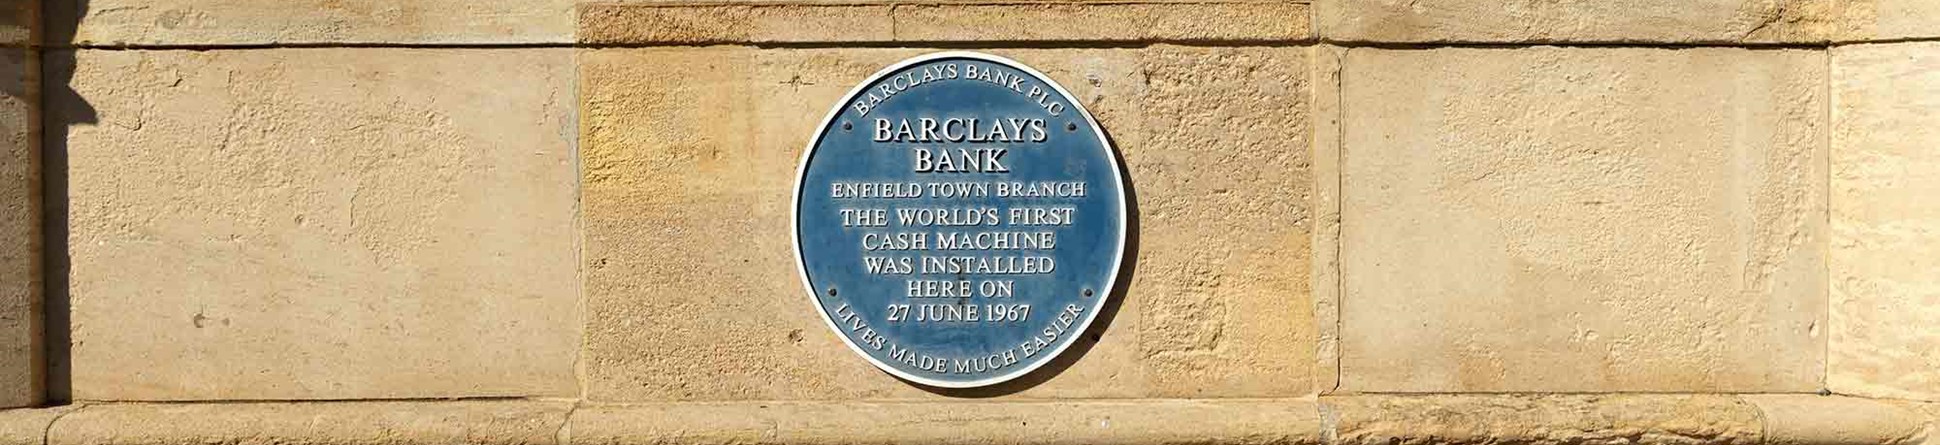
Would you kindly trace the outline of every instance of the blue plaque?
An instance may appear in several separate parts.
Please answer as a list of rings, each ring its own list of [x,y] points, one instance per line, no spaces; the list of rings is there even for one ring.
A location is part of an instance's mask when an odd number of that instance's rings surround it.
[[[803,156],[794,203],[794,233],[800,270],[815,308],[850,348],[887,373],[924,385],[952,388],[985,386],[1017,378],[1043,366],[1074,343],[1104,307],[1118,274],[1127,233],[1124,184],[1114,150],[1093,118],[1065,89],[1035,70],[1005,58],[970,52],[939,52],[902,61],[870,76],[833,107]]]

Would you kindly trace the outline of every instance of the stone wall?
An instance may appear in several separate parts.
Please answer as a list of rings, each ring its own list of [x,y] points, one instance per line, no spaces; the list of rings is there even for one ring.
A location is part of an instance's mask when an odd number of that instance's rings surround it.
[[[0,408],[37,405],[45,399],[44,347],[41,334],[43,330],[43,246],[41,196],[40,121],[37,109],[40,101],[38,36],[39,4],[25,1],[0,5]]]
[[[1940,338],[1940,332],[1921,321],[1940,317],[1940,284],[1927,269],[1940,232],[1931,226],[1940,216],[1933,200],[1940,185],[1923,173],[1940,166],[1931,149],[1940,139],[1933,110],[1940,105],[1940,46],[1931,41],[1848,45],[1833,48],[1831,175],[1832,225],[1828,385],[1833,391],[1877,397],[1940,400]]]
[[[12,0],[0,13],[0,131],[8,142],[0,152],[0,407],[0,430],[0,444],[340,443],[1617,443],[1914,444],[1940,441],[1940,280],[1931,277],[1940,248],[1940,152],[1940,3],[1929,0],[1197,1],[886,1]],[[1020,60],[1064,84],[1097,118],[1122,155],[1132,199],[1129,280],[1079,344],[1046,370],[990,389],[937,391],[896,380],[850,352],[802,302],[787,222],[797,166],[819,115],[871,71],[940,48],[975,50]]]

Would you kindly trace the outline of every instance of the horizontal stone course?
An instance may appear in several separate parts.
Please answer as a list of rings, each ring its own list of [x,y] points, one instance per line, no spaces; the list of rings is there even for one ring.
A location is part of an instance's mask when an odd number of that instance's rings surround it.
[[[1338,42],[1387,43],[1491,43],[1514,44],[1579,43],[1688,44],[1720,45],[1813,44],[1940,38],[1940,3],[1927,0],[1571,0],[1536,2],[1508,2],[1477,0],[1410,1],[1406,0],[1328,0],[1314,2],[1317,32],[1322,39]]]
[[[0,445],[45,445],[51,423],[59,417],[79,407],[69,405],[49,408],[30,408],[0,409]]]
[[[579,337],[571,49],[391,49],[341,48],[198,51],[78,50],[50,57],[49,77],[66,79],[74,94],[49,103],[49,140],[68,156],[73,398],[81,400],[323,399],[577,395],[574,373]]]
[[[392,402],[373,401],[369,402],[85,405],[65,412],[48,427],[45,445],[191,445],[228,443],[295,445],[359,444],[366,445],[521,445],[557,443],[556,435],[573,405],[566,401],[482,401]]]
[[[1857,42],[1910,39],[1929,39],[1940,38],[1940,2],[1928,0],[1835,0],[1838,28],[1833,36],[1834,40],[1844,42]]]
[[[1298,399],[1208,400],[845,402],[760,401],[721,403],[598,404],[535,400],[469,401],[150,404],[94,404],[48,409],[0,410],[0,445],[203,445],[212,443],[314,445],[550,444],[607,445],[644,443],[879,444],[1013,443],[1018,444],[1165,444],[1174,443],[1352,445],[1413,444],[1476,445],[1511,443],[1617,443],[1683,445],[1917,445],[1936,424],[1935,405],[1837,397],[1770,395],[1476,395],[1398,396],[1356,395]]]
[[[1428,43],[1683,43],[1687,44],[1806,43],[1826,42],[1833,27],[1835,2],[1822,0],[1571,0],[1528,2],[1507,2],[1492,0],[1317,0],[1316,26],[1322,39],[1345,42]]]
[[[949,402],[831,403],[809,402],[685,404],[579,408],[567,429],[570,444],[611,445],[646,443],[906,444],[969,444],[974,443],[1067,444],[1241,443],[1260,444],[1320,444],[1320,418],[1312,400],[1240,401],[1139,400],[1131,401],[1033,402]]]
[[[449,44],[498,44],[569,43],[573,41],[573,0],[68,0],[46,0],[48,43],[103,46],[315,44],[328,43]]]
[[[1825,397],[1802,395],[1765,395],[1744,395],[1745,400],[1758,407],[1764,430],[1764,443],[1778,445],[1842,444],[1847,443],[1900,444],[1930,443],[1937,438],[1930,436],[1939,419],[1931,409],[1940,405],[1843,397]]]
[[[1590,396],[1502,396],[1438,395],[1430,396],[1356,396],[1322,398],[1323,409],[1334,419],[1332,436],[1337,444],[1374,445],[1427,442],[1443,444],[1545,443],[1661,443],[1750,444],[1761,442],[1764,429],[1758,408],[1734,396],[1718,395]]]
[[[1324,39],[1340,42],[1391,43],[1558,43],[1797,44],[1940,38],[1940,5],[1926,0],[1578,0],[1515,3],[1463,0],[1424,2],[1389,0],[1036,1],[1028,0],[891,2],[878,0],[812,1],[411,0],[392,2],[369,0],[217,1],[59,0],[47,2],[51,43],[96,46],[321,44],[344,43],[419,44],[665,44],[814,42],[1259,41],[1282,42]],[[0,44],[21,44],[32,38],[30,6],[0,12]]]
[[[579,41],[592,44],[816,43],[849,42],[1027,42],[1094,41],[1185,42],[1232,41],[1304,41],[1311,38],[1308,4],[1276,1],[1213,1],[1209,2],[985,2],[899,3],[888,2],[810,3],[736,2],[712,3],[606,2],[581,4],[579,15]]]

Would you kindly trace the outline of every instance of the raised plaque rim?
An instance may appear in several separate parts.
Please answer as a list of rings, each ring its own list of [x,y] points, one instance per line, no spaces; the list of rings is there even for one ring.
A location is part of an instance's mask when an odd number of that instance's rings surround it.
[[[1100,314],[1106,302],[1113,297],[1124,260],[1124,250],[1130,228],[1126,201],[1128,193],[1115,145],[1106,136],[1101,125],[1078,98],[1049,76],[1020,62],[1000,56],[972,51],[943,51],[923,54],[901,60],[866,77],[834,103],[826,117],[819,123],[798,164],[797,176],[790,206],[790,234],[796,261],[797,271],[813,313],[854,353],[879,369],[904,380],[927,386],[946,388],[972,388],[989,386],[1009,381],[1029,374],[1054,361],[1080,340]],[[1046,358],[1006,373],[974,381],[943,381],[905,372],[887,364],[860,348],[822,308],[818,295],[809,278],[802,249],[800,206],[809,162],[833,121],[841,115],[845,106],[867,87],[904,68],[930,61],[948,58],[965,58],[994,63],[1024,72],[1045,83],[1069,102],[1072,108],[1082,116],[1101,144],[1118,192],[1117,205],[1119,228],[1111,265],[1099,297],[1093,301],[1092,307],[1072,330],[1074,338],[1055,347]]]

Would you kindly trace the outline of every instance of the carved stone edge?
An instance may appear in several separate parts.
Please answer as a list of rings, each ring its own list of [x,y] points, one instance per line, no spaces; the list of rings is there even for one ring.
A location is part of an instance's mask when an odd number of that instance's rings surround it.
[[[1104,1],[1094,2],[990,1],[939,1],[908,3],[852,2],[767,3],[763,2],[592,2],[576,5],[578,42],[590,45],[667,45],[817,43],[934,43],[957,42],[1001,43],[1064,42],[1141,42],[1311,43],[1311,5],[1303,2],[1231,0],[1193,1]]]
[[[840,443],[984,443],[1103,444],[1219,443],[1349,445],[1662,443],[1667,444],[1872,445],[1932,445],[1938,404],[1810,395],[1659,394],[1655,395],[1350,395],[1300,399],[1196,400],[786,402],[701,402],[626,404],[580,403],[567,400],[479,400],[228,403],[92,403],[56,408],[0,410],[0,445],[165,444],[562,444],[709,443],[835,444]]]

